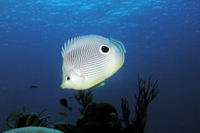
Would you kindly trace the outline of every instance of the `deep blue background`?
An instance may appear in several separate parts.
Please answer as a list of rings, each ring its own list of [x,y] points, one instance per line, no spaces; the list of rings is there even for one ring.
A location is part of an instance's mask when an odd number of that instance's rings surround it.
[[[56,122],[63,121],[74,124],[81,115],[77,109],[81,107],[74,98],[69,100],[69,106],[73,107],[73,111],[69,111],[59,104],[59,100],[73,95],[74,90],[62,90],[60,86],[62,79],[62,65],[61,48],[65,41],[73,37],[90,34],[97,34],[106,37],[110,37],[122,41],[127,50],[125,62],[122,68],[115,74],[105,81],[106,85],[99,88],[93,89],[93,96],[95,101],[100,102],[107,102],[113,104],[121,117],[121,96],[126,98],[130,101],[131,116],[131,120],[134,116],[134,105],[136,101],[133,96],[134,92],[138,93],[137,86],[137,77],[138,71],[146,79],[153,73],[152,83],[158,78],[160,92],[149,106],[145,133],[175,133],[179,132],[186,133],[190,132],[195,133],[200,132],[199,122],[200,118],[200,53],[200,0],[130,0],[125,2],[121,0],[83,0],[79,1],[71,0],[0,0],[0,132],[4,131],[9,129],[5,121],[8,115],[13,111],[20,109],[25,105],[29,113],[34,112],[38,113],[46,107],[49,109],[41,115],[53,115],[47,120]],[[58,114],[58,111],[65,111],[69,116],[65,117]],[[38,89],[29,89],[29,85],[37,85]]]

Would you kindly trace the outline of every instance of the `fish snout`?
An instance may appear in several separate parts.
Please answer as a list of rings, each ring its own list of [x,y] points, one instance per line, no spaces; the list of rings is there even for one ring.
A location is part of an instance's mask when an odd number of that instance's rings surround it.
[[[61,88],[64,89],[73,89],[72,83],[71,85],[69,82],[65,81],[61,84]]]

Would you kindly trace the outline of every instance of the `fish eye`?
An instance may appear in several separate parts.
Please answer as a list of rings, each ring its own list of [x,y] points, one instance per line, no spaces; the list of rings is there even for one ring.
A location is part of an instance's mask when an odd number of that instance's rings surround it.
[[[105,45],[101,45],[99,50],[101,50],[99,51],[103,54],[108,54],[110,52],[110,48],[109,47]]]
[[[69,76],[65,79],[70,80],[70,77]]]

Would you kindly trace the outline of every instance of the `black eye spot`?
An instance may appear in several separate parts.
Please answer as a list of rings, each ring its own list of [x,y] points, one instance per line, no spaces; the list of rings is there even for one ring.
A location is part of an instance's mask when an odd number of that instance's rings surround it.
[[[70,77],[67,77],[67,80],[70,80]]]
[[[105,46],[102,46],[101,49],[103,53],[107,53],[109,51],[109,47]]]

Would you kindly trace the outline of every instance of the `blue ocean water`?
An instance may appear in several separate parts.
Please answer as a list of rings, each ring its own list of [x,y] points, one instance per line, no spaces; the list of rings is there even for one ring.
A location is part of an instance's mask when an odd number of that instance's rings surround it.
[[[64,90],[59,87],[62,81],[62,65],[61,48],[66,41],[73,37],[91,34],[97,34],[108,38],[111,37],[120,41],[125,45],[127,52],[125,56],[125,62],[122,68],[115,74],[105,81],[105,86],[98,88],[92,90],[94,101],[101,102],[108,102],[115,106],[120,116],[122,115],[121,108],[121,96],[128,99],[131,111],[131,120],[134,116],[134,108],[135,100],[133,94],[138,92],[137,87],[137,74],[141,73],[146,80],[153,73],[152,82],[158,80],[160,92],[150,104],[148,108],[148,113],[145,133],[195,133],[200,132],[199,122],[200,116],[200,53],[200,0],[129,0],[125,1],[119,0],[47,0],[0,0],[0,105],[0,132],[10,129],[6,124],[6,118],[14,110],[22,109],[24,105],[29,112],[39,112],[47,107],[49,109],[42,115],[53,115],[47,120],[56,122],[63,121],[74,124],[81,115],[77,109],[81,107],[73,97],[67,103],[74,109],[70,112],[60,105],[59,100],[73,95],[74,90]],[[64,117],[58,114],[59,110],[67,113],[69,117]],[[39,87],[31,90],[29,85],[35,85]]]

